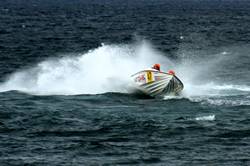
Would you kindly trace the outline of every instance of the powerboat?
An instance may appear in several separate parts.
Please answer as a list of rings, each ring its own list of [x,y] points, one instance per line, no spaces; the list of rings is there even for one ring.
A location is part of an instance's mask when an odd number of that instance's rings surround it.
[[[134,74],[131,76],[136,88],[137,89],[143,93],[152,97],[162,97],[168,95],[177,95],[183,90],[184,86],[180,79],[176,76],[174,71],[170,70],[168,73],[153,69],[146,69],[148,70],[143,70]]]

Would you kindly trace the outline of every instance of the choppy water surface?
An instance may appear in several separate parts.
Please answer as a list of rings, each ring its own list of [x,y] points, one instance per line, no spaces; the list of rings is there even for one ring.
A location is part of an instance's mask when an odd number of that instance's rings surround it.
[[[0,139],[0,159],[2,165],[167,165],[250,165],[250,160],[250,52],[250,3],[246,1],[176,1],[110,1],[48,1],[24,1],[13,0],[0,2]],[[173,69],[186,86],[180,96],[166,96],[161,99],[153,99],[133,93],[130,76],[139,70],[150,67],[153,63],[161,63],[163,71]]]

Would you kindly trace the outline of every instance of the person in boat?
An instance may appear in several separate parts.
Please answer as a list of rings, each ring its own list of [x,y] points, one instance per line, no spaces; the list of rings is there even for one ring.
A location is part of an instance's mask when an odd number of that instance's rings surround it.
[[[153,69],[160,71],[160,64],[154,64],[152,68]]]
[[[160,64],[154,64],[152,68],[153,69],[160,71]],[[175,75],[175,72],[173,70],[169,70],[168,73],[170,75]]]
[[[168,73],[170,75],[175,75],[175,72],[173,70],[169,70]]]

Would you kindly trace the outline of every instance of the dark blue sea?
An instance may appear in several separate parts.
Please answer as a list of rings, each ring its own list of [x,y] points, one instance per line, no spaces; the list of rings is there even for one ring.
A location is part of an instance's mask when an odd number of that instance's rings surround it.
[[[250,166],[250,1],[246,0],[0,0],[0,166],[19,165],[106,165],[127,165],[208,166]],[[134,93],[130,75],[151,66],[155,63],[160,63],[163,71],[173,70],[185,86],[180,95],[160,98],[153,98],[140,94]]]

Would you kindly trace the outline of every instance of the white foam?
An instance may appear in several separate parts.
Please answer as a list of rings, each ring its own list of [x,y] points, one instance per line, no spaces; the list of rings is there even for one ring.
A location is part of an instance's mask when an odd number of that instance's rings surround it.
[[[195,120],[200,121],[214,121],[215,119],[215,115],[207,115],[209,116],[204,116],[196,117]]]
[[[27,70],[19,71],[11,75],[7,81],[0,85],[0,91],[18,90],[29,93],[43,95],[52,95],[59,94],[63,95],[86,94],[95,94],[109,92],[122,92],[126,93],[131,91],[130,82],[130,76],[138,71],[149,67],[156,63],[161,63],[164,71],[164,66],[171,66],[171,62],[165,57],[153,49],[149,43],[143,41],[143,42],[131,45],[103,45],[82,55],[74,56],[67,56],[57,59],[49,59],[40,63],[36,66]]]
[[[236,90],[241,91],[250,92],[250,86],[242,85],[234,85],[228,84],[230,85],[223,84],[225,85],[214,85],[213,88],[219,90]]]
[[[165,100],[178,99],[183,99],[185,97],[181,96],[171,95],[167,95],[162,98]]]
[[[212,82],[201,84],[197,84],[188,82],[184,82],[184,86],[183,96],[190,98],[197,97],[197,96],[202,97],[210,97],[225,96],[229,96],[242,95],[249,94],[250,90],[250,86],[245,85],[241,85],[223,84],[225,83],[221,84]]]
[[[160,52],[155,50],[147,41],[141,41],[141,42],[128,45],[103,45],[86,53],[75,55],[67,55],[62,58],[49,59],[38,64],[35,67],[13,73],[5,82],[0,85],[0,90],[1,92],[5,91],[16,90],[34,94],[45,95],[55,95],[96,94],[110,92],[130,93],[133,89],[130,76],[138,71],[149,67],[156,63],[160,63],[161,65],[162,71],[167,71],[170,69],[174,69],[176,74],[184,84],[184,89],[182,94],[180,97],[166,96],[165,99],[182,98],[188,98],[195,101],[197,99],[201,98],[202,101],[212,96],[218,96],[237,95],[245,92],[249,94],[250,90],[250,86],[242,85],[235,85],[228,83],[224,83],[222,84],[211,81],[206,73],[213,73],[213,68],[224,59],[222,58],[201,58],[197,55],[192,58],[193,54],[184,52],[180,53],[181,61],[173,62]],[[223,51],[221,55],[225,54]]]
[[[249,101],[248,97],[240,98],[237,97],[236,99],[230,97],[230,98],[219,96],[220,97],[213,97],[201,96],[198,96],[194,97],[190,97],[189,100],[191,100],[193,102],[199,102],[199,103],[207,105],[208,104],[220,106],[224,105],[233,106],[243,106],[241,105],[249,106],[250,104],[250,99]]]

